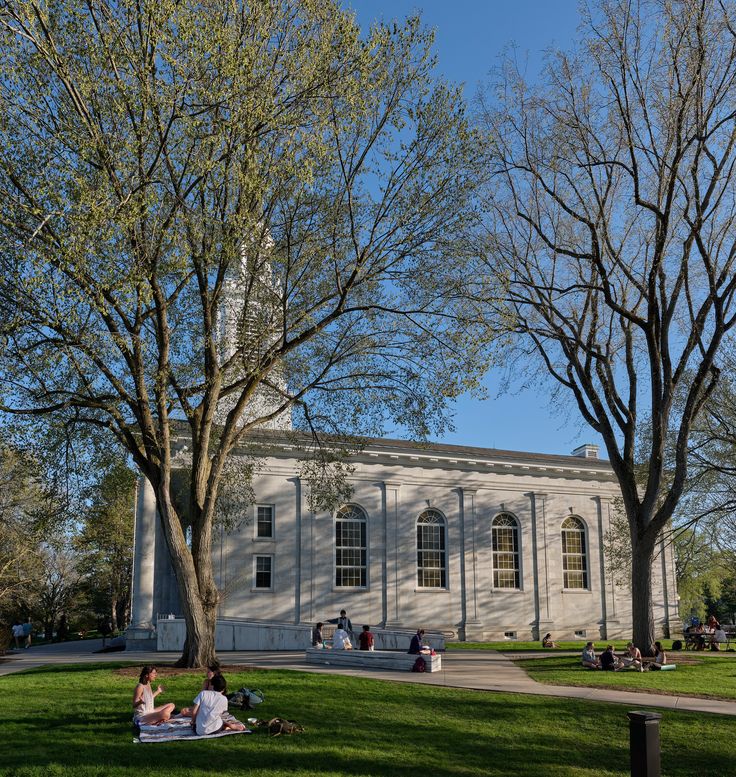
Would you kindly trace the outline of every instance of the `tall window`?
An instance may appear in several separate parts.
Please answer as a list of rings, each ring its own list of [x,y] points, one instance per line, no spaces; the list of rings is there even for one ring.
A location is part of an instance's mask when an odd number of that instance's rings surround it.
[[[367,587],[367,553],[366,514],[361,508],[355,505],[345,505],[338,510],[335,523],[335,585],[339,587]]]
[[[435,510],[427,510],[420,515],[417,522],[417,563],[418,587],[424,587],[443,588],[447,587],[447,568],[445,520],[441,513]]]
[[[581,520],[573,516],[570,516],[563,521],[561,534],[562,542],[563,577],[563,587],[573,589],[584,589],[588,588],[585,527]]]
[[[273,556],[254,556],[255,567],[254,571],[255,583],[254,587],[257,589],[272,589]]]
[[[274,536],[274,510],[273,505],[257,505],[256,528],[256,536],[259,538],[272,539]]]
[[[502,513],[494,518],[492,525],[493,569],[493,588],[503,588],[520,589],[519,532],[518,523],[512,514]]]

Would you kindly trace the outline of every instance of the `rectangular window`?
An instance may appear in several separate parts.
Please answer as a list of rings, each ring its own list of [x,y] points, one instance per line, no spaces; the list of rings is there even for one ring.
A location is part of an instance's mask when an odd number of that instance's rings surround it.
[[[256,538],[273,539],[274,535],[274,505],[258,505],[256,509]]]
[[[273,560],[273,556],[255,556],[255,583],[254,588],[259,589],[272,589],[272,582]]]
[[[367,545],[366,522],[363,513],[352,507],[346,507],[339,510],[335,524],[335,586],[340,587],[366,587],[367,581]]]
[[[447,567],[445,529],[445,520],[439,512],[432,510],[427,510],[419,516],[417,524],[417,585],[421,588],[447,588]]]
[[[492,528],[493,562],[493,588],[499,588],[520,589],[520,575],[518,525],[512,515],[502,514],[494,519]]]

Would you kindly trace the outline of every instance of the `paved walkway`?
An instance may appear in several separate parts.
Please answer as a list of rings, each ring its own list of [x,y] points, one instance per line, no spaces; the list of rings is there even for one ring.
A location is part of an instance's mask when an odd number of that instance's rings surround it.
[[[650,707],[722,714],[736,716],[736,702],[596,688],[543,685],[533,680],[504,654],[492,651],[455,651],[443,654],[443,670],[437,673],[421,674],[346,668],[336,668],[306,664],[303,652],[261,652],[239,651],[219,654],[224,664],[242,664],[264,669],[274,668],[382,679],[394,682],[411,682],[420,684],[490,691],[570,698],[621,704],[634,708]],[[102,647],[99,639],[35,647],[10,653],[0,661],[0,676],[39,666],[101,662],[172,663],[179,657],[179,653],[132,652],[94,653]]]

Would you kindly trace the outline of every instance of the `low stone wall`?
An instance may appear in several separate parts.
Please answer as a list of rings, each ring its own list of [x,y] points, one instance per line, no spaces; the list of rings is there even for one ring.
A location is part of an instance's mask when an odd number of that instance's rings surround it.
[[[339,650],[308,648],[305,653],[307,663],[334,666],[343,666],[360,667],[368,669],[406,671],[411,671],[416,661],[419,656],[397,651],[383,651]],[[432,672],[440,671],[442,667],[442,660],[440,655],[434,655],[422,654],[425,664],[425,672]]]
[[[220,652],[249,650],[258,651],[283,651],[303,650],[311,645],[312,624],[290,624],[229,619],[219,619],[216,626],[216,650]],[[157,650],[163,652],[183,650],[186,633],[184,620],[180,618],[166,618],[157,620],[156,630]],[[385,630],[377,628],[372,630],[376,649],[407,651],[414,632],[401,630]],[[424,637],[425,643],[440,651],[445,650],[445,639],[442,634],[429,632]]]

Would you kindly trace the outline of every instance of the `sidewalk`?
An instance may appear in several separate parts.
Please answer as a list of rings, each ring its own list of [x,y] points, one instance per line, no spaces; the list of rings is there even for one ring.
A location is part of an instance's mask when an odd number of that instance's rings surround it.
[[[631,708],[651,707],[736,716],[736,702],[595,688],[543,685],[531,679],[504,654],[492,651],[457,651],[443,654],[443,671],[430,674],[421,674],[346,668],[336,668],[306,664],[303,652],[259,652],[239,651],[219,654],[223,664],[242,664],[262,669],[285,669],[316,673],[338,674],[366,678],[486,691],[529,694],[544,696],[571,698],[626,705]],[[94,653],[101,648],[101,640],[88,640],[35,647],[10,653],[0,661],[0,676],[42,666],[70,664],[120,662],[168,664],[178,659],[179,653],[132,652]]]

